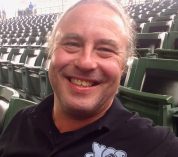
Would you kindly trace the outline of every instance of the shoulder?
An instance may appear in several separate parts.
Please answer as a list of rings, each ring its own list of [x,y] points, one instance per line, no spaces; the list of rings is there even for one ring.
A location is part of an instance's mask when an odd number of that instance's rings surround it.
[[[139,144],[141,148],[142,145],[150,151],[148,152],[146,157],[153,157],[157,156],[168,157],[176,157],[178,154],[177,152],[178,148],[178,139],[175,135],[170,128],[163,126],[159,126],[154,124],[153,121],[147,118],[140,117],[139,115],[135,114],[133,114],[133,116],[129,118],[126,122],[127,130],[131,133],[127,133],[133,137],[134,137],[135,141],[136,141],[135,144]]]
[[[122,112],[118,113],[117,117],[119,122],[119,118],[121,120],[124,115],[126,117],[124,118],[121,126],[118,125],[116,128],[117,131],[119,127],[119,131],[122,136],[122,138],[129,139],[128,142],[131,143],[136,146],[140,146],[138,147],[144,149],[142,151],[146,152],[150,152],[144,157],[153,157],[157,156],[168,157],[176,157],[178,154],[177,152],[178,148],[178,139],[175,135],[170,128],[163,126],[159,126],[154,124],[154,123],[151,119],[142,117],[137,114],[138,113],[128,111],[125,109],[124,111],[122,108]],[[121,115],[118,114],[122,113],[121,114]],[[117,123],[120,124],[122,123]]]

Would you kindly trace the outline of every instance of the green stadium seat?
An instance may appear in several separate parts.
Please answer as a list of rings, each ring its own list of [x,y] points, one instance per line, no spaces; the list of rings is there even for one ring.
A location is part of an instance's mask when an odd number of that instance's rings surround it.
[[[174,20],[173,27],[172,25],[171,31],[178,31],[178,17],[176,16]]]
[[[13,69],[13,82],[14,80],[13,84],[14,84],[16,89],[22,90],[24,89],[23,84],[24,86],[24,82],[25,84],[27,80],[23,81],[23,75],[25,75],[26,70],[24,69],[29,68],[36,66],[40,66],[42,62],[43,58],[43,57],[42,53],[40,49],[32,49],[26,48],[24,54],[25,52],[26,56],[24,62],[23,62],[24,64],[19,67],[20,66],[14,66]]]
[[[154,53],[156,54],[158,58],[171,59],[173,59],[178,60],[178,50],[168,49],[155,49]]]
[[[172,31],[168,33],[166,37],[165,42],[163,46],[163,49],[178,49],[178,31]]]
[[[33,96],[40,97],[40,87],[41,89],[40,85],[39,72],[42,71],[43,68],[45,68],[45,65],[47,61],[47,57],[44,49],[41,49],[40,52],[40,57],[39,55],[38,60],[35,65],[31,66],[25,66],[22,68],[23,74],[22,76],[23,91],[27,94],[28,98],[29,98]]]
[[[174,101],[172,96],[156,94],[154,94],[146,92],[141,92],[141,91],[126,87],[122,86],[121,85],[120,90],[118,96],[125,107],[131,111],[137,112],[140,116],[145,117],[152,119],[155,124],[158,125],[171,127],[172,132],[173,130],[178,137],[177,131],[178,127],[178,116],[177,118],[178,112],[178,107],[172,107],[172,104],[174,104]],[[173,120],[174,117],[174,122]]]
[[[178,87],[178,60],[166,59],[157,59],[142,57],[134,60],[132,66],[128,70],[124,85],[120,87],[120,91],[118,95],[121,99],[125,106],[130,109],[137,112],[143,116],[151,118],[156,124],[168,126],[174,130],[178,127],[178,123],[173,123],[172,119],[178,112],[178,101],[177,97]]]
[[[10,122],[17,112],[24,108],[29,106],[36,105],[36,103],[35,102],[20,98],[16,98],[14,97],[10,100],[9,105],[9,107],[6,112],[5,114],[2,122],[1,133],[3,133],[7,127]]]
[[[154,33],[137,33],[136,40],[136,48],[137,56],[139,57],[143,57],[147,56],[148,53],[154,53],[154,50],[158,48],[160,48],[160,49],[164,46],[165,42],[165,41],[167,34],[166,32],[156,32]]]
[[[9,47],[1,47],[0,52],[0,83],[3,84],[8,83],[8,76],[7,69],[7,65],[10,61],[12,57],[13,49]]]
[[[19,80],[15,77],[19,77],[15,75],[15,70],[21,68],[19,67],[23,67],[24,63],[25,63],[28,51],[27,49],[23,48],[19,48],[19,50],[14,53],[13,53],[11,61],[7,66],[8,68],[8,81],[11,87],[15,88],[20,87],[22,87],[22,81],[17,81],[15,80]]]
[[[4,86],[0,85],[0,129],[1,131],[2,123],[2,122],[4,118],[5,114],[9,107],[9,103],[13,96],[15,99],[15,97],[17,98],[19,97],[19,93],[15,90],[11,88]]]
[[[173,20],[169,20],[171,21],[158,21],[154,22],[146,23],[143,28],[141,33],[146,33],[161,32],[167,32],[171,31],[173,24]]]
[[[154,47],[154,49],[158,48],[162,48],[164,43],[165,38],[167,34],[168,33],[163,32],[159,33],[160,32],[157,32],[153,33],[137,33],[136,40],[136,48],[147,48]]]
[[[44,98],[48,95],[52,93],[52,88],[49,81],[48,74],[48,69],[42,69],[44,70],[40,71],[39,75],[40,79],[40,88],[41,86],[40,91],[40,97],[43,98]]]

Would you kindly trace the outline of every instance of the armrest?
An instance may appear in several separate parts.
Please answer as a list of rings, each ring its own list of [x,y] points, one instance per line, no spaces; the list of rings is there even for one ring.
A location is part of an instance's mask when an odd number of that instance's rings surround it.
[[[0,63],[0,64],[4,65],[2,64],[6,64],[10,62],[9,60],[1,60]]]
[[[155,94],[151,93],[143,92],[129,88],[128,87],[120,86],[120,90],[118,95],[121,95],[123,97],[127,97],[135,99],[142,101],[145,100],[143,101],[150,102],[155,102],[161,104],[173,104],[171,105],[175,106],[175,104],[174,100],[172,96],[165,95]]]
[[[48,70],[42,68],[39,72],[39,75],[46,75],[48,72]]]
[[[30,66],[26,64],[23,66],[28,69],[41,69],[41,66]]]
[[[33,72],[37,73],[41,70],[41,66],[32,66],[24,65],[22,68],[22,70],[26,70],[30,72]]]
[[[24,66],[24,63],[22,63],[10,62],[11,65],[16,66]]]

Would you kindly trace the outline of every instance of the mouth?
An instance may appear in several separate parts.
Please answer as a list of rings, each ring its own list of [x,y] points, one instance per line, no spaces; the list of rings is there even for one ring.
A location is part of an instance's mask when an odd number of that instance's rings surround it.
[[[99,83],[95,81],[88,81],[74,78],[69,78],[69,80],[72,84],[82,87],[90,87],[98,85]]]

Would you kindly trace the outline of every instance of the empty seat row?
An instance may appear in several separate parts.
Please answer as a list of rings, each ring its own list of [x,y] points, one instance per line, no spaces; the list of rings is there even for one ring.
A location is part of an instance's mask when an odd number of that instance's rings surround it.
[[[133,5],[128,6],[127,9],[129,13],[132,17],[141,17],[145,18],[143,17],[160,16],[169,15],[173,14],[177,14],[177,12],[178,4],[176,0],[174,2],[165,0],[161,1],[159,1],[151,3],[145,3],[141,4]]]
[[[0,63],[0,84],[1,84],[12,87],[20,92],[21,96],[25,98],[34,99],[34,101],[39,101],[47,95],[52,92],[50,85],[49,86],[48,73],[48,68],[50,61],[47,54],[46,55],[45,49],[40,49],[18,48],[6,48],[4,47],[0,49],[1,58]]]
[[[136,45],[137,51],[140,51],[140,49],[147,49],[152,48],[153,50],[156,49],[163,49],[178,50],[178,32],[176,31],[174,32],[165,32],[157,33],[159,32],[153,33],[138,33],[136,39]]]
[[[162,21],[167,17],[163,17],[158,21],[159,20],[155,21],[145,22],[144,21],[136,22],[135,27],[136,27],[136,31],[139,33],[146,33],[159,32],[163,32],[178,31],[178,19],[172,20],[174,19],[167,19],[166,21]]]
[[[47,47],[47,36],[45,37],[37,37],[29,36],[29,37],[9,38],[5,38],[0,40],[0,46],[3,47],[29,47],[34,48]]]

